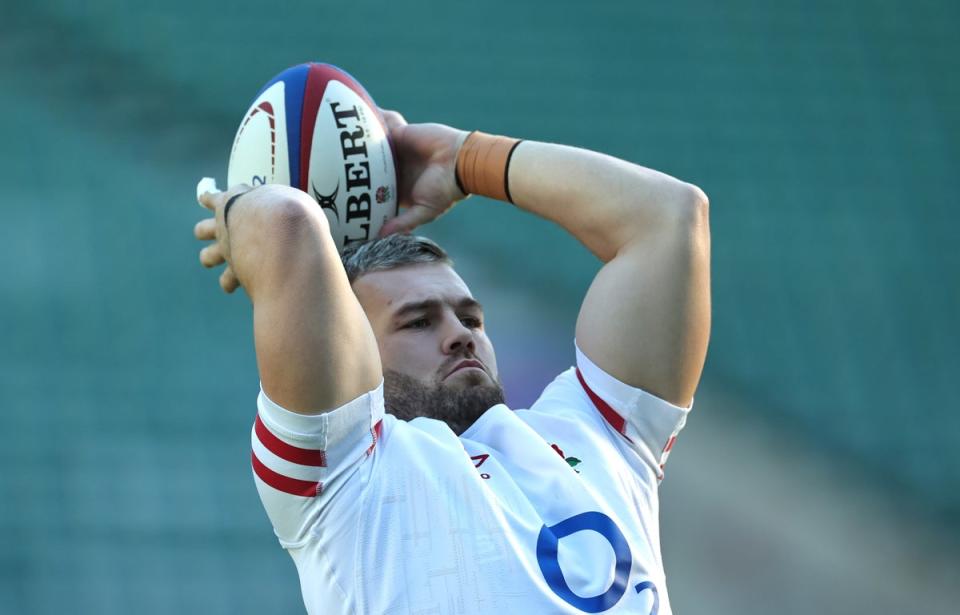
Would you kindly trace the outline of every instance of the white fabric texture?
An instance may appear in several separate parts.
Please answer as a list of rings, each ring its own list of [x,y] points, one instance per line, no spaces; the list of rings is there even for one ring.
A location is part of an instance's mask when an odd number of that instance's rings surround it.
[[[255,483],[278,538],[296,562],[307,612],[328,614],[487,613],[671,613],[660,554],[657,489],[668,449],[689,412],[614,379],[577,349],[577,366],[560,374],[529,409],[512,411],[503,404],[490,408],[459,438],[441,421],[419,417],[407,423],[385,413],[382,385],[333,411],[312,417],[288,412],[260,393],[258,419],[252,434]],[[601,402],[610,406],[605,417],[581,383],[580,376]],[[610,423],[620,417],[622,431]]]

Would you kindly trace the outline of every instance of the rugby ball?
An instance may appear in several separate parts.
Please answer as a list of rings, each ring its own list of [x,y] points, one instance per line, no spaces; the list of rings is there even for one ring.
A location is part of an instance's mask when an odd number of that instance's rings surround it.
[[[268,82],[255,97],[238,128],[229,158],[228,185],[286,184],[308,193],[327,216],[338,251],[349,244],[375,238],[385,222],[397,214],[396,174],[393,154],[382,114],[365,89],[345,71],[329,64],[307,63],[286,69]]]

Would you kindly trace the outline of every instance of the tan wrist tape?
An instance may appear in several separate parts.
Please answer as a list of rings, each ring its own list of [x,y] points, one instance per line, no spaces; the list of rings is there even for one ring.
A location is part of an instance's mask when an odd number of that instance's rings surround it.
[[[468,135],[457,154],[455,173],[458,186],[464,194],[476,194],[513,203],[509,187],[509,166],[512,155],[521,140],[474,131]]]

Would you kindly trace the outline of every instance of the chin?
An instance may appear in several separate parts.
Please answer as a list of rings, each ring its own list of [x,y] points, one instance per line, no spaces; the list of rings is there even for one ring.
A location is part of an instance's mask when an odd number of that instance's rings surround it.
[[[409,376],[387,369],[384,372],[384,394],[387,411],[402,420],[411,420],[418,417],[428,417],[445,421],[455,433],[460,434],[490,407],[504,402],[504,393],[500,383],[492,380],[486,372],[480,371],[473,373],[456,373],[432,386]]]

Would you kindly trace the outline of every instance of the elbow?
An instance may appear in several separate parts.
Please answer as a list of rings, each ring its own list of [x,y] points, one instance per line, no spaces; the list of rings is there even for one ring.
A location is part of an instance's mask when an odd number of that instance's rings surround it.
[[[639,225],[633,237],[638,239],[652,236],[674,236],[678,234],[690,237],[709,233],[709,200],[705,192],[695,185],[675,180],[669,187],[662,192],[654,210],[644,224]]]
[[[708,213],[709,205],[709,199],[705,192],[697,186],[690,184],[686,184],[688,193],[693,206],[701,211],[702,215],[706,215]]]
[[[701,243],[709,238],[709,199],[702,189],[692,184],[678,182],[670,197],[662,200],[660,210],[659,223],[653,225],[647,232],[648,237],[652,234],[670,241],[680,240],[682,244]]]
[[[333,242],[329,222],[320,208],[313,202],[308,199],[284,198],[271,205],[269,214],[262,230],[264,234],[270,236],[278,251],[294,250],[305,243],[315,247],[317,243]]]
[[[642,223],[634,227],[629,233],[623,247],[631,246],[635,244],[647,244],[652,241],[659,243],[664,242],[687,249],[693,246],[709,246],[709,200],[706,194],[697,186],[678,181],[667,194],[662,195],[654,214]]]
[[[266,186],[258,192],[259,199],[243,211],[243,218],[231,218],[230,239],[231,267],[255,305],[262,289],[269,289],[272,294],[308,263],[317,260],[339,259],[326,216],[307,195],[281,186]]]
[[[302,230],[313,229],[329,231],[329,224],[325,216],[314,203],[307,199],[291,198],[280,199],[271,209],[271,222],[277,229]]]
[[[709,213],[709,200],[706,194],[699,188],[690,184],[685,184],[685,196],[683,200],[678,206],[679,213],[678,217],[679,223],[675,226],[676,232],[674,236],[679,240],[678,245],[689,251],[692,258],[699,259],[709,262],[710,244]]]
[[[647,198],[631,202],[611,230],[615,239],[609,243],[618,246],[606,256],[612,257],[637,244],[647,244],[652,241],[685,241],[709,238],[709,199],[701,188],[669,177],[669,181],[661,182]],[[596,252],[604,262],[608,261],[603,252]]]
[[[703,190],[692,184],[683,183],[679,190],[679,194],[675,202],[671,204],[671,218],[685,228],[691,230],[701,230],[706,231],[709,227],[709,199]]]
[[[270,203],[263,218],[253,231],[259,236],[255,253],[261,269],[269,271],[272,279],[284,279],[318,259],[322,261],[338,258],[329,222],[321,209],[309,199],[283,198]]]

